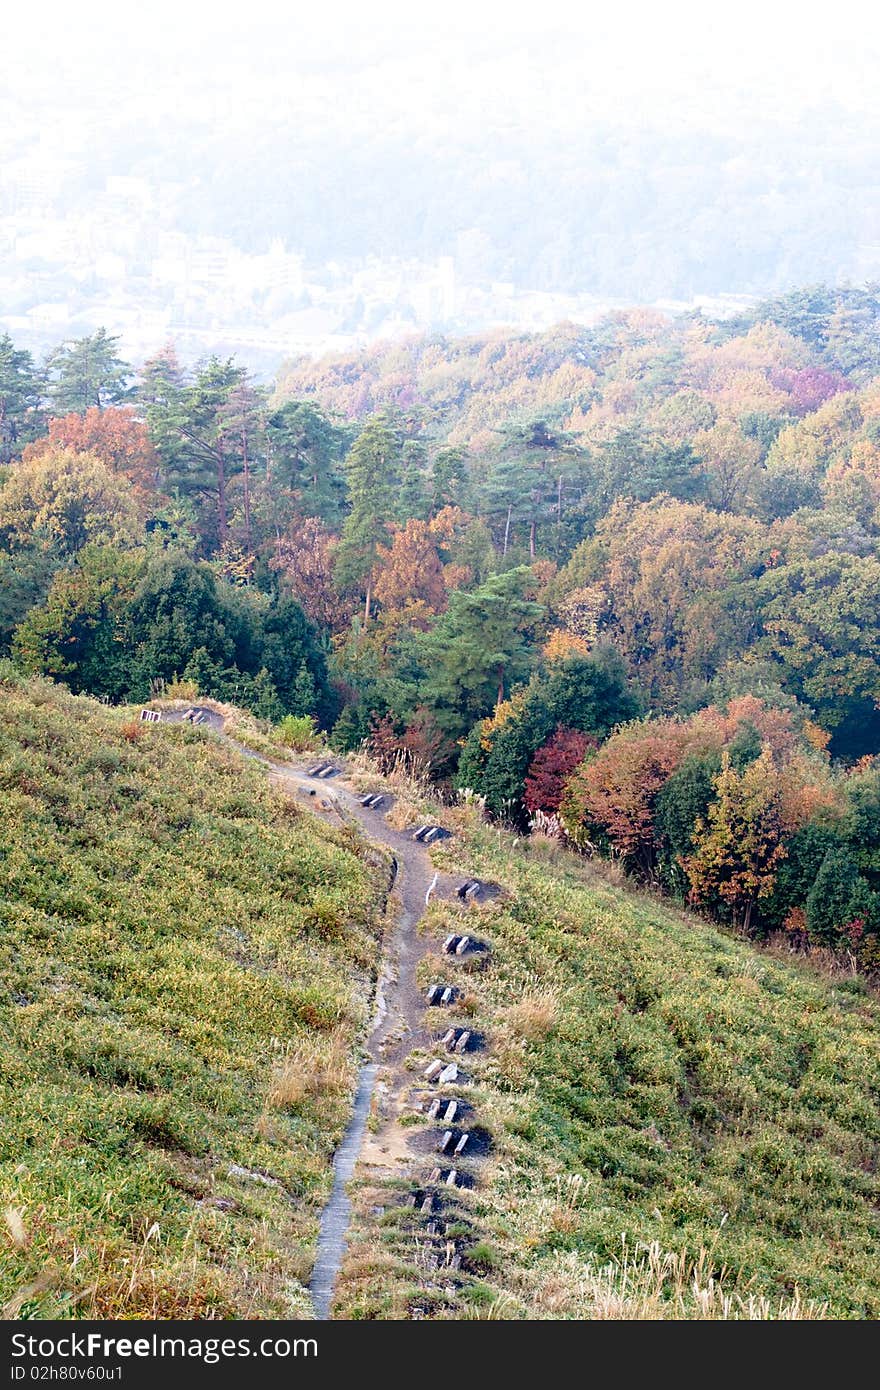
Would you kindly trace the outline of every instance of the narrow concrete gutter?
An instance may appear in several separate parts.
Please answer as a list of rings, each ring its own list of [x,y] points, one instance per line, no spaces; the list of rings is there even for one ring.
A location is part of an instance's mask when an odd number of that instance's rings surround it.
[[[362,1145],[379,1066],[377,1061],[370,1059],[361,1068],[350,1122],[333,1160],[333,1183],[330,1197],[321,1217],[315,1262],[310,1283],[310,1289],[316,1320],[326,1320],[330,1317],[336,1280],[345,1255],[351,1211],[351,1202],[347,1191]]]

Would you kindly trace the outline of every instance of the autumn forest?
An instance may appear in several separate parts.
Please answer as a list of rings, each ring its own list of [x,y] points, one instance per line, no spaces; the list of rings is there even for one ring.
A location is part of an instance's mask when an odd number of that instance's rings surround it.
[[[593,328],[563,324],[543,334],[408,338],[352,354],[288,362],[269,390],[233,359],[211,357],[184,368],[170,346],[134,370],[106,332],[64,343],[41,365],[6,336],[0,344],[0,658],[113,704],[146,700],[177,681],[249,710],[260,720],[321,733],[342,753],[365,745],[383,768],[405,767],[446,797],[480,801],[492,821],[559,839],[575,852],[616,859],[632,877],[760,939],[782,932],[797,946],[846,953],[868,974],[880,965],[880,292],[866,289],[807,288],[725,321],[636,310],[611,314]]]

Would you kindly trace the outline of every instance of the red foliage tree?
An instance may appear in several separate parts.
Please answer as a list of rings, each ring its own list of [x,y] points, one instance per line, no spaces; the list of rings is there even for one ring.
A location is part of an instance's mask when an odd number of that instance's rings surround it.
[[[372,719],[367,744],[370,753],[377,762],[382,773],[387,774],[392,770],[401,752],[401,739],[394,720],[391,715],[387,714],[381,717],[374,715]]]
[[[408,759],[410,770],[416,773],[426,772],[450,757],[454,750],[454,744],[440,729],[430,711],[424,707],[419,707],[404,732],[401,742]]]
[[[367,743],[369,751],[378,763],[382,772],[386,775],[398,769],[416,776],[424,775],[434,766],[448,758],[453,750],[453,745],[440,729],[427,708],[419,707],[402,733],[391,715],[373,716]]]
[[[529,811],[555,812],[559,809],[565,784],[569,776],[584,759],[590,749],[598,746],[596,740],[582,732],[560,725],[552,735],[536,753],[526,774],[524,800]]]
[[[835,395],[853,389],[852,384],[841,374],[816,367],[807,367],[799,370],[783,368],[771,373],[772,383],[789,393],[791,406],[799,415],[809,414]]]
[[[673,719],[662,719],[630,725],[617,732],[603,745],[596,756],[576,769],[567,780],[560,807],[562,821],[568,835],[577,843],[588,841],[591,828],[599,828],[617,852],[649,874],[653,864],[655,848],[653,829],[654,802],[660,789],[679,764],[687,743],[686,725]]]
[[[351,608],[345,604],[335,588],[333,577],[335,556],[338,541],[318,517],[298,517],[291,522],[285,535],[278,540],[270,567],[281,574],[308,618],[319,627],[341,630],[351,617]]]

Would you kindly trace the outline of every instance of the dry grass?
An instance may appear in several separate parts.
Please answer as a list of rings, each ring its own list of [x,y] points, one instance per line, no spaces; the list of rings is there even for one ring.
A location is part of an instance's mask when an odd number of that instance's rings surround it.
[[[556,1256],[536,1291],[535,1302],[548,1316],[595,1320],[820,1320],[828,1318],[828,1304],[803,1299],[797,1288],[790,1296],[775,1300],[746,1291],[727,1291],[728,1271],[714,1272],[712,1251],[702,1247],[696,1258],[663,1250],[658,1242],[632,1248],[624,1242],[620,1255],[602,1265],[592,1260],[583,1261],[570,1252]]]
[[[26,1248],[29,1239],[21,1211],[14,1207],[10,1206],[5,1209],[4,1217],[9,1236],[13,1243],[20,1248]]]
[[[865,975],[852,952],[835,951],[811,944],[806,950],[799,949],[788,932],[781,931],[772,933],[762,950],[775,959],[788,961],[795,960],[806,964],[823,978],[832,983],[838,983],[842,980],[858,980],[862,982],[866,991],[872,989],[875,993],[880,985],[880,980]]]
[[[249,1269],[234,1265],[209,1267],[227,1220],[223,1212],[207,1205],[194,1210],[179,1251],[171,1255],[166,1229],[145,1217],[139,1222],[137,1242],[124,1248],[109,1240],[96,1240],[70,1246],[72,1257],[59,1249],[59,1259],[48,1260],[35,1278],[17,1288],[0,1310],[3,1320],[20,1318],[22,1311],[39,1300],[40,1315],[52,1318],[81,1317],[100,1320],[125,1318],[199,1320],[264,1317],[268,1308],[280,1317],[312,1317],[312,1309],[306,1286],[314,1259],[313,1240],[305,1213],[292,1221],[286,1234],[281,1238],[274,1217],[252,1221],[248,1233]],[[7,1228],[15,1244],[29,1238],[17,1213],[6,1211]]]
[[[508,1293],[502,1291],[495,1294],[489,1302],[467,1305],[462,1309],[455,1311],[454,1316],[456,1320],[512,1320],[522,1318],[523,1310]]]
[[[386,779],[383,777],[375,760],[362,748],[345,754],[345,763],[346,775],[356,791],[364,793],[382,791],[386,791],[388,787]]]
[[[576,1230],[579,1224],[579,1213],[587,1205],[590,1182],[579,1174],[568,1174],[563,1177],[557,1176],[556,1183],[556,1200],[551,1202],[547,1214],[547,1223],[550,1228],[562,1234],[570,1234]]]
[[[158,1222],[149,1223],[137,1246],[124,1252],[116,1245],[102,1239],[89,1248],[73,1246],[73,1259],[63,1264],[49,1259],[33,1280],[19,1286],[0,1310],[3,1320],[17,1319],[28,1306],[39,1302],[41,1315],[52,1318],[83,1317],[93,1319],[142,1318],[158,1320],[170,1318],[199,1319],[236,1316],[238,1306],[233,1291],[222,1270],[205,1271],[205,1232],[197,1233],[196,1225],[202,1219],[200,1212],[193,1217],[181,1257],[172,1266],[164,1259],[166,1240]],[[78,1266],[87,1267],[88,1273],[80,1279]]]
[[[554,987],[530,988],[528,982],[535,978],[529,976],[526,981],[518,982],[523,991],[516,1002],[500,1010],[491,1032],[492,1042],[490,1058],[488,1064],[490,1072],[504,1083],[505,1089],[527,1086],[529,1049],[540,1043],[550,1035],[562,1015],[562,1007],[559,993]],[[470,1013],[477,1014],[479,1010],[479,999],[475,998]]]
[[[436,797],[436,788],[431,779],[430,766],[415,759],[404,750],[399,750],[390,767],[384,774],[386,783],[393,789],[408,791],[413,794],[417,793],[423,797]]]
[[[554,990],[546,990],[539,993],[534,992],[526,994],[517,1002],[505,1010],[503,1016],[513,1035],[529,1042],[535,1042],[548,1035],[557,1023],[560,1015],[560,1001],[558,993]]]
[[[418,823],[422,815],[419,802],[414,798],[407,795],[398,794],[392,807],[386,815],[386,822],[393,830],[402,831]]]
[[[352,1068],[345,1028],[337,1028],[327,1035],[308,1035],[290,1048],[275,1066],[266,1097],[266,1109],[281,1110],[293,1108],[307,1100],[344,1094],[350,1088]]]
[[[455,1007],[458,1014],[471,1018],[476,1016],[480,1010],[481,1002],[478,996],[471,991],[465,991],[456,1002]]]
[[[621,860],[594,855],[590,857],[588,861],[592,876],[615,888],[629,887],[630,883],[624,866]],[[559,846],[560,852],[565,853],[565,846]]]
[[[394,830],[403,830],[429,815],[428,804],[436,799],[436,790],[432,786],[427,771],[413,770],[405,756],[398,756],[389,771],[384,775],[375,759],[363,748],[347,756],[347,772],[356,790],[363,793],[380,790],[391,793],[396,800],[386,816],[386,821]]]

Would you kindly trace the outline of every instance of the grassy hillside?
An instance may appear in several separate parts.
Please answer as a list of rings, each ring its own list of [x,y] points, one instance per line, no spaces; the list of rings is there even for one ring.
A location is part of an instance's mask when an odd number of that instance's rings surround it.
[[[415,1307],[434,1315],[550,1318],[776,1316],[877,1317],[880,1313],[880,1145],[880,1008],[858,980],[829,981],[792,961],[778,961],[700,921],[606,882],[583,861],[538,839],[524,842],[485,827],[468,832],[471,871],[503,883],[509,892],[469,922],[493,947],[488,965],[468,972],[459,1021],[485,1032],[488,1048],[468,1061],[475,1117],[493,1132],[493,1153],[478,1166],[478,1189],[461,1197],[461,1215],[472,1245],[460,1288],[445,1269],[428,1276],[419,1262],[415,1214],[365,1186],[360,1195],[360,1228],[346,1271],[342,1302],[347,1316],[400,1316]],[[442,904],[434,909],[429,931],[438,942],[460,917]],[[449,976],[449,958],[434,957],[425,962],[423,981]],[[378,1245],[370,1214],[382,1200],[387,1204]]]
[[[386,875],[345,831],[322,827],[271,790],[262,771],[198,728],[149,725],[48,684],[0,678],[0,1109],[0,1197],[7,1219],[0,1245],[0,1292],[7,1316],[284,1316],[303,1312],[318,1212],[329,1188],[329,1157],[347,1118],[355,1045],[367,1016]],[[426,1269],[417,1216],[396,1189],[360,1188],[355,1233],[339,1292],[341,1316],[594,1318],[760,1316],[880,1317],[880,1007],[859,979],[827,979],[794,961],[778,960],[700,921],[609,882],[583,861],[538,838],[519,842],[459,811],[459,836],[434,854],[439,865],[498,881],[506,892],[469,913],[492,954],[456,964],[431,954],[420,967],[422,984],[458,969],[466,988],[456,1016],[487,1040],[467,1061],[474,1120],[491,1134],[490,1153],[472,1163],[478,1186],[454,1197],[466,1246],[461,1273]],[[440,902],[423,925],[437,946],[463,909]],[[409,1115],[415,1142],[425,1119]]]
[[[302,815],[269,788],[263,772],[199,729],[135,724],[129,716],[44,683],[0,682],[0,1111],[0,1201],[8,1216],[0,1243],[0,1301],[9,1316],[286,1316],[302,1310],[318,1211],[329,1187],[329,1157],[344,1125],[353,1075],[353,1048],[368,1011],[385,869],[360,858],[353,840]]]

